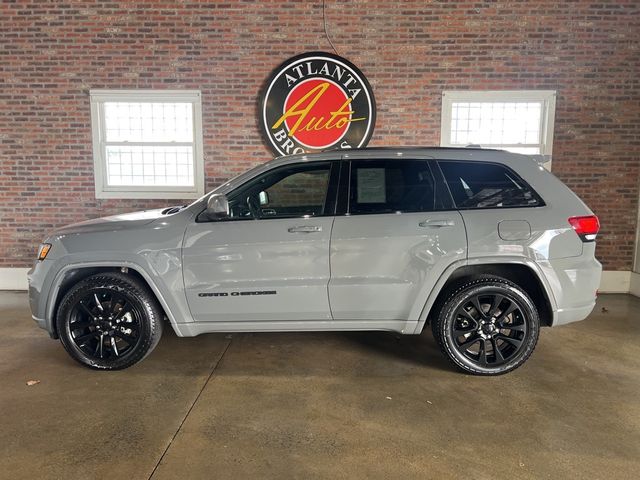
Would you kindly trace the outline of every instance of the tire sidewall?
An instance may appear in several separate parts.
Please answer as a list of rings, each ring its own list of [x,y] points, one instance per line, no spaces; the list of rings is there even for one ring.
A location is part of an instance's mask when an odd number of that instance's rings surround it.
[[[476,285],[469,286],[454,294],[441,311],[441,318],[439,323],[440,329],[439,333],[442,347],[451,360],[460,368],[470,373],[486,375],[497,375],[507,373],[521,366],[528,358],[534,350],[539,334],[539,319],[537,311],[531,299],[516,286],[505,282],[484,281]],[[525,343],[516,356],[504,364],[494,367],[481,367],[458,351],[454,344],[455,340],[452,333],[452,325],[455,320],[455,313],[461,305],[470,298],[476,295],[498,293],[508,298],[519,306],[523,315],[527,328]]]

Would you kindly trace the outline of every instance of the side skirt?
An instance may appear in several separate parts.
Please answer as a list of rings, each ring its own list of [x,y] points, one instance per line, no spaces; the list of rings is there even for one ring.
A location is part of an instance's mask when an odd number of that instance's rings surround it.
[[[315,321],[247,322],[200,322],[177,324],[171,324],[177,335],[181,337],[193,337],[204,333],[227,332],[290,332],[319,331],[389,331],[404,334],[412,334],[416,329],[417,321],[394,320],[386,321],[371,320],[363,321],[334,321],[321,320]]]

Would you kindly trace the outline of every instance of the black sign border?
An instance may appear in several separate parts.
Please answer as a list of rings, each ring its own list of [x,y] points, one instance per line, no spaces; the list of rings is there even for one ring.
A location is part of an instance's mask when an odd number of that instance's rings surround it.
[[[373,135],[375,129],[377,117],[377,107],[372,87],[367,78],[361,70],[351,62],[343,57],[335,54],[321,51],[314,51],[312,52],[306,52],[289,58],[272,70],[265,82],[259,97],[258,111],[258,121],[261,132],[269,147],[275,152],[276,156],[282,156],[287,155],[282,153],[272,140],[268,127],[265,121],[264,111],[268,93],[275,79],[293,64],[298,62],[302,59],[319,56],[325,57],[343,63],[350,69],[357,74],[367,91],[371,106],[370,119],[370,127],[367,133],[358,146],[353,148],[363,148],[367,146]],[[342,149],[338,147],[319,151],[338,151],[343,150],[348,152],[351,149]]]

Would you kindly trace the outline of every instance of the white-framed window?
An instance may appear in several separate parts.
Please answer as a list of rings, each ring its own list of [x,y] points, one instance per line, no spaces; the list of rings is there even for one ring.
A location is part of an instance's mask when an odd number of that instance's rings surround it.
[[[487,148],[496,148],[524,154],[543,155],[549,167],[552,151],[556,91],[518,90],[516,91],[444,91],[442,98],[441,137],[441,146],[461,147],[475,145]]]
[[[204,194],[204,171],[202,145],[201,92],[190,90],[99,90],[91,89],[90,95],[96,198],[196,198]]]

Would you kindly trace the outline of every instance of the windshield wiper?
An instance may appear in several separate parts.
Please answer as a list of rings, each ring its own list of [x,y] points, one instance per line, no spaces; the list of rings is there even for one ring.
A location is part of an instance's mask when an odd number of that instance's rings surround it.
[[[183,206],[177,206],[169,207],[163,210],[162,210],[161,214],[163,215],[167,215],[177,213],[186,207],[186,205],[181,205]]]

